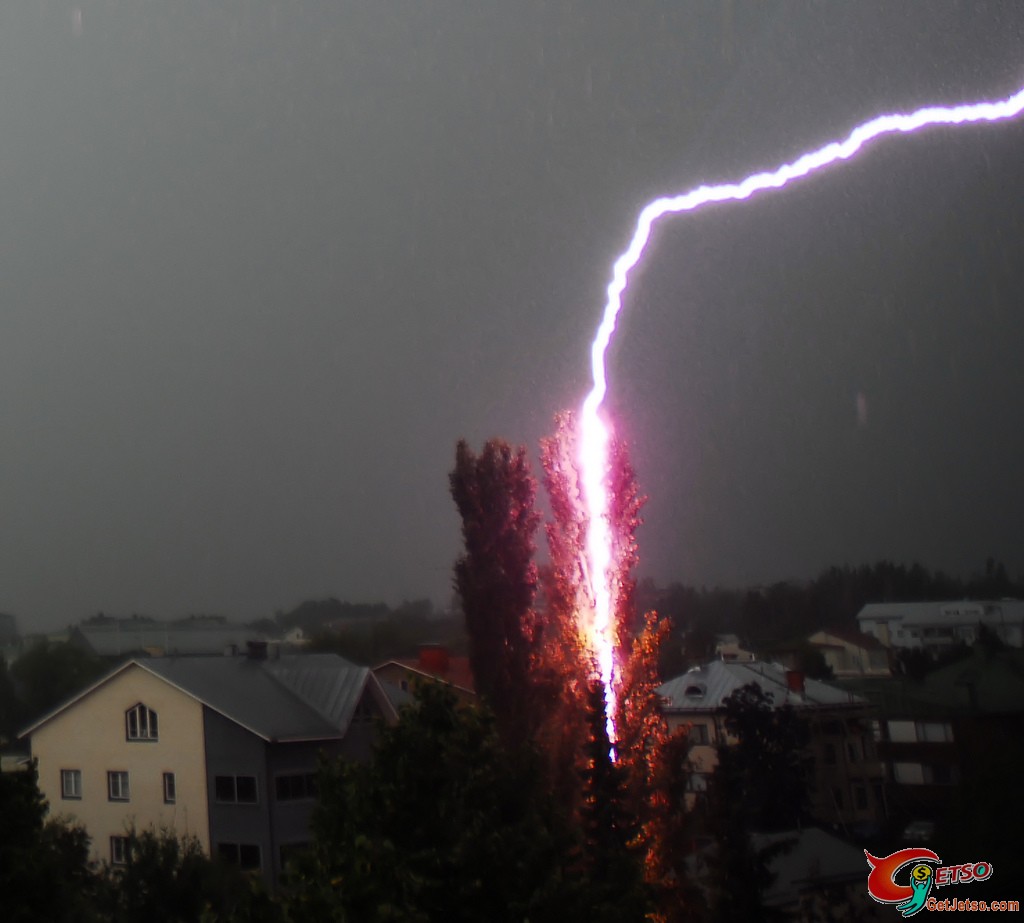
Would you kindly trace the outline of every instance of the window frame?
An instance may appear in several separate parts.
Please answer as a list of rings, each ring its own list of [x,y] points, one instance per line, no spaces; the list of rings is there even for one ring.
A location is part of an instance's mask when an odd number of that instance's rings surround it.
[[[163,772],[162,777],[163,799],[163,804],[176,804],[176,778],[174,772]]]
[[[140,702],[125,711],[125,732],[127,741],[136,742],[159,742],[158,712]]]
[[[217,856],[224,861],[234,865],[244,872],[262,872],[263,868],[262,861],[262,849],[259,844],[247,843],[242,843],[234,841],[217,842]],[[247,850],[249,858],[252,859],[252,853],[248,851],[255,851],[256,861],[254,865],[252,862],[242,863],[243,850]]]
[[[220,804],[231,804],[256,805],[260,804],[258,778],[253,775],[222,774],[214,776],[214,802]],[[252,780],[253,799],[243,799],[239,797],[239,788],[238,783],[240,779]],[[219,787],[230,779],[231,789],[231,797],[223,797]]]
[[[107,770],[107,781],[108,801],[113,802],[129,802],[131,797],[130,790],[130,779],[129,772],[125,770]],[[118,791],[115,795],[115,787]]]
[[[129,837],[121,835],[113,835],[109,837],[110,845],[110,864],[114,866],[125,866],[128,864],[129,844]]]
[[[315,800],[317,796],[316,772],[287,772],[276,775],[274,780],[275,788],[275,800],[279,802],[294,802]]]
[[[60,769],[61,787],[61,794],[62,800],[81,800],[83,788],[82,781],[82,770],[78,769]],[[69,787],[73,790],[69,793],[68,781],[75,783]]]

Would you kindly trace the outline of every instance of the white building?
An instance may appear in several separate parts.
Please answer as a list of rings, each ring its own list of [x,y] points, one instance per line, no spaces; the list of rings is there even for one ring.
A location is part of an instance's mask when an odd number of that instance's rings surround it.
[[[1010,647],[1024,647],[1024,600],[990,600],[939,602],[872,603],[863,607],[856,617],[860,630],[875,637],[884,645],[895,648],[919,648],[935,653],[959,642],[971,644],[978,638],[979,625],[983,625]]]

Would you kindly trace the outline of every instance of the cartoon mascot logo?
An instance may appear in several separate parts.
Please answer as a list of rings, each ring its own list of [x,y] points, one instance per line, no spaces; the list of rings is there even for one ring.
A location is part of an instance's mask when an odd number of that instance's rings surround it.
[[[871,869],[867,883],[869,894],[879,903],[896,904],[903,917],[909,917],[923,909],[935,880],[934,869],[928,863],[939,865],[941,861],[937,854],[927,848],[906,848],[883,858],[873,856],[865,850],[865,856]],[[900,870],[913,863],[917,863],[910,872],[909,885],[898,885],[895,879]]]

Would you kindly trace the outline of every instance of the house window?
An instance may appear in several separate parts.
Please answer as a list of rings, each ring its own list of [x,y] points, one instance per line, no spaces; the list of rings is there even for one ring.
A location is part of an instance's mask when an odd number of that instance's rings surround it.
[[[110,836],[110,860],[112,865],[127,865],[128,853],[129,848],[128,837],[124,836]]]
[[[888,724],[889,740],[894,743],[916,742],[917,736],[914,722],[903,720],[889,720]]]
[[[856,741],[847,741],[847,753],[849,762],[854,763],[858,762],[860,759],[859,749]]]
[[[108,771],[107,775],[108,785],[108,799],[111,801],[128,801],[130,798],[129,775],[127,771]]]
[[[277,800],[281,801],[314,799],[317,794],[316,775],[312,773],[279,775],[275,780],[275,792]]]
[[[215,800],[220,803],[256,804],[258,801],[256,776],[249,776],[217,775],[215,779]]]
[[[238,866],[244,871],[250,870],[257,871],[261,869],[261,851],[259,846],[255,844],[246,844],[223,842],[217,844],[218,855],[227,862]]]
[[[953,731],[950,722],[940,722],[926,721],[924,722],[917,722],[917,740],[925,742],[953,742]]]
[[[81,770],[61,770],[61,790],[63,799],[81,799],[82,795],[82,775]]]
[[[826,743],[824,746],[824,763],[827,765],[836,765],[837,761],[837,755],[835,745],[831,743]]]
[[[834,801],[837,808],[841,810],[844,809],[844,795],[843,790],[837,787],[833,787],[832,792]]]
[[[126,736],[128,740],[137,741],[156,741],[158,736],[157,712],[139,703],[126,712]]]
[[[893,776],[895,781],[900,784],[911,785],[918,784],[924,784],[925,780],[924,766],[920,763],[910,762],[895,762],[893,765]]]
[[[174,773],[166,772],[163,775],[163,795],[164,803],[168,804],[172,804],[176,802],[176,782]]]
[[[693,724],[687,734],[690,744],[696,744],[705,745],[709,744],[709,737],[708,726],[704,724]]]
[[[858,810],[867,810],[868,806],[868,802],[866,789],[862,786],[855,786],[853,790],[854,792],[855,803]]]

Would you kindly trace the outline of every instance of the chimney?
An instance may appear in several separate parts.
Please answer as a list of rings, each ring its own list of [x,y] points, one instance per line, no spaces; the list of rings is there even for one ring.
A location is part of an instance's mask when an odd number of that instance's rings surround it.
[[[803,695],[805,691],[805,675],[803,671],[797,670],[786,670],[786,681],[787,689],[792,693]]]
[[[446,646],[438,644],[424,644],[419,647],[419,666],[422,671],[437,675],[446,675],[450,667],[450,656]]]

